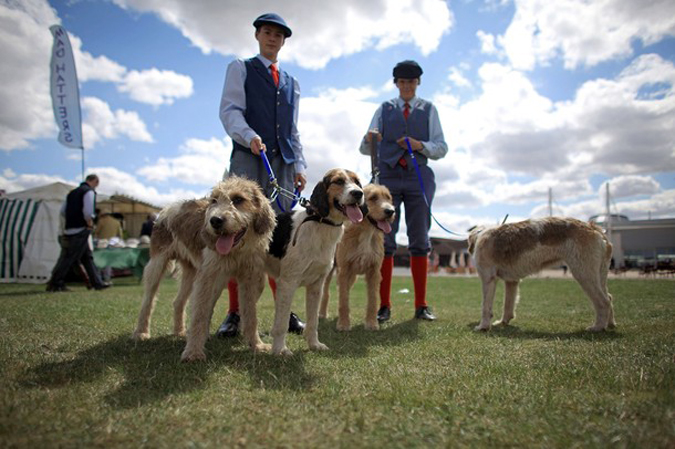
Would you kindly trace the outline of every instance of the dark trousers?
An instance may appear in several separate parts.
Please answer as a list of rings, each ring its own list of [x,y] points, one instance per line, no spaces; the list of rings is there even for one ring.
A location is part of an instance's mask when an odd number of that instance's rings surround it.
[[[395,237],[399,229],[401,207],[403,203],[405,210],[405,216],[408,240],[408,251],[413,256],[426,256],[430,250],[429,231],[431,224],[431,217],[429,207],[424,198],[416,172],[413,167],[403,168],[398,165],[393,168],[380,164],[381,170],[380,183],[388,188],[392,194],[396,215],[391,232],[385,235],[385,255],[392,256],[396,251],[397,246]],[[426,165],[420,165],[420,169],[428,202],[431,204],[434,196],[436,187],[434,172]]]
[[[62,251],[58,261],[52,272],[50,284],[55,287],[59,287],[65,285],[65,278],[72,266],[81,262],[85,269],[93,287],[100,287],[102,283],[98,270],[94,265],[93,254],[89,246],[88,239],[91,231],[86,229],[77,234],[71,235],[64,235],[62,243]]]

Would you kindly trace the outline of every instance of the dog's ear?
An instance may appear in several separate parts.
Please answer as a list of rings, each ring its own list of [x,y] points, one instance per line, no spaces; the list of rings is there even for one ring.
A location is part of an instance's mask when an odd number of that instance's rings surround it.
[[[268,234],[273,230],[276,225],[276,216],[272,208],[266,198],[260,205],[257,212],[254,216],[253,226],[254,232],[260,235]]]
[[[470,233],[467,239],[468,247],[468,251],[472,256],[474,255],[476,243],[478,236],[482,230],[483,229],[477,226],[473,226],[473,227],[469,229]]]
[[[476,236],[474,234],[470,234],[468,238],[468,251],[472,256],[474,255],[475,247]]]
[[[317,212],[320,216],[324,217],[328,216],[330,212],[329,207],[329,202],[327,188],[328,184],[325,179],[315,185],[314,189],[310,198],[310,204]]]

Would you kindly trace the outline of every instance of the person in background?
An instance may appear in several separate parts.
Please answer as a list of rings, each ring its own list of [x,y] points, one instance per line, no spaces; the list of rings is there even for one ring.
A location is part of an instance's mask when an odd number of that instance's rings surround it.
[[[390,320],[391,308],[391,284],[396,246],[395,236],[399,229],[400,205],[404,203],[409,244],[410,262],[414,288],[415,304],[414,318],[431,321],[436,319],[427,305],[426,294],[428,259],[430,248],[429,231],[431,223],[430,208],[436,188],[434,173],[427,164],[429,159],[440,159],[448,153],[437,110],[432,103],[416,96],[416,91],[421,82],[422,69],[415,61],[407,60],[399,63],[393,69],[394,82],[399,91],[399,96],[383,103],[376,111],[372,119],[369,130],[362,142],[359,152],[370,155],[372,138],[378,141],[380,182],[390,189],[396,211],[396,218],[390,233],[385,235],[385,254],[381,268],[382,279],[380,287],[381,306],[377,316],[379,322]],[[427,197],[425,201],[415,168],[405,139],[408,138],[418,164]]]
[[[65,284],[65,277],[74,264],[81,262],[86,270],[91,286],[98,291],[110,287],[109,283],[103,282],[94,264],[92,251],[90,247],[89,240],[93,227],[95,215],[96,188],[100,185],[98,175],[90,174],[80,185],[69,193],[60,213],[65,217],[65,229],[62,238],[62,254],[53,270],[46,290],[50,292],[69,291]]]
[[[305,169],[306,165],[297,127],[300,92],[298,81],[280,68],[277,57],[286,40],[293,33],[282,17],[271,12],[260,16],[253,22],[255,37],[259,45],[259,55],[246,60],[238,59],[231,62],[227,69],[220,107],[220,118],[227,133],[233,139],[233,149],[231,154],[229,173],[257,181],[269,198],[273,190],[261,154],[264,150],[280,186],[292,192],[296,188],[302,192],[306,183]],[[228,282],[229,304],[228,314],[216,333],[217,337],[229,337],[237,335],[239,322],[238,288],[235,280]],[[292,312],[289,319],[289,332],[302,333],[306,325]],[[271,204],[277,213],[290,210],[291,200],[278,196],[282,208],[275,202]],[[271,277],[268,282],[275,296],[276,285]]]
[[[98,240],[104,239],[108,241],[115,237],[123,241],[123,231],[121,222],[107,211],[101,211],[98,215],[94,233],[94,238]],[[108,282],[112,279],[112,266],[107,266],[101,269],[103,281]]]
[[[151,215],[147,215],[146,219],[143,223],[141,228],[140,237],[145,236],[151,237],[152,232],[154,224],[154,217]]]

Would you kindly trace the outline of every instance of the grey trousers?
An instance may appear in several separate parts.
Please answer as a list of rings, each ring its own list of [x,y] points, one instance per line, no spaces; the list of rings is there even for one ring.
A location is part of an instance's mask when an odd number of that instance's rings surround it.
[[[247,178],[258,182],[261,186],[267,198],[271,198],[273,193],[273,188],[270,183],[270,178],[261,156],[257,156],[249,151],[234,149],[231,154],[230,163],[229,175],[235,175]],[[294,164],[287,164],[279,153],[273,155],[270,151],[268,154],[270,165],[279,185],[290,192],[294,192],[294,185],[295,169]],[[290,211],[292,200],[279,195],[278,199],[285,211]],[[274,210],[277,214],[282,212],[276,200],[271,203]]]

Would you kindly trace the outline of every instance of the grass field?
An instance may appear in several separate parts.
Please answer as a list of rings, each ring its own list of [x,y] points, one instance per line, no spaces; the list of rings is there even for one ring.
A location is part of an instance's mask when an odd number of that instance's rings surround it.
[[[93,293],[77,285],[72,293],[46,294],[43,286],[0,284],[0,447],[440,447],[675,447],[675,282],[666,280],[610,280],[618,325],[617,330],[593,335],[582,330],[593,322],[592,307],[576,283],[568,279],[531,279],[523,281],[518,316],[513,326],[479,334],[472,331],[480,316],[480,286],[477,278],[430,278],[429,299],[439,320],[433,323],[414,321],[411,294],[395,293],[392,321],[376,333],[363,330],[364,286],[360,279],[353,292],[353,331],[339,334],[335,329],[335,286],[330,310],[334,317],[321,322],[320,339],[332,349],[328,352],[310,353],[300,336],[289,336],[289,347],[296,353],[290,359],[250,353],[238,338],[227,341],[212,339],[207,343],[208,362],[193,364],[179,363],[184,340],[171,336],[171,300],[178,286],[174,280],[164,282],[152,325],[153,339],[138,344],[130,340],[140,304],[142,287],[132,278],[119,279],[112,289]],[[268,289],[259,303],[262,332],[271,327],[274,306]],[[216,306],[212,332],[224,315],[227,301],[222,298]],[[393,292],[412,288],[410,278],[394,278]],[[296,297],[293,309],[304,317],[304,302]]]

